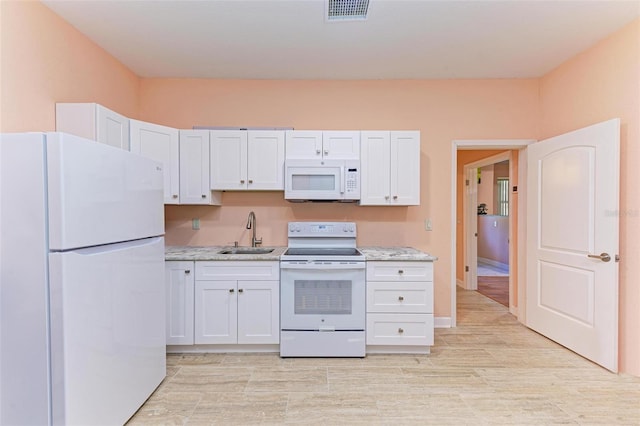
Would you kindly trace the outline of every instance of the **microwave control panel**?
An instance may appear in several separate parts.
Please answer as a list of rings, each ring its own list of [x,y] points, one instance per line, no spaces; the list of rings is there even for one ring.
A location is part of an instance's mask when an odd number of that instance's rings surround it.
[[[360,194],[359,175],[359,171],[357,167],[346,167],[345,170],[345,195],[355,195],[359,196]]]

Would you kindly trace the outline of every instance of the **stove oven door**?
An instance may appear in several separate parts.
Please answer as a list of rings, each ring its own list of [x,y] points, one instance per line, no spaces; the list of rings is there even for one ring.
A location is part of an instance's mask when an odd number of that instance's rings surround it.
[[[300,330],[328,331],[365,330],[365,306],[366,302],[365,287],[365,262],[286,262],[282,261],[281,266],[281,330],[302,331]]]

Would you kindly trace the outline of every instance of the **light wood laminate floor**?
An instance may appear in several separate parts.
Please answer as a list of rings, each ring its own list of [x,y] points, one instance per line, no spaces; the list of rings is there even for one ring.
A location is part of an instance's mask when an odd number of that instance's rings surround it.
[[[430,355],[370,355],[363,359],[282,359],[276,354],[235,354],[169,355],[166,379],[130,421],[130,425],[209,424],[232,425],[268,424],[339,425],[478,425],[499,424],[520,425],[565,424],[640,425],[640,378],[613,374],[520,325],[504,306],[475,292],[458,289],[458,328],[435,330],[435,344]]]

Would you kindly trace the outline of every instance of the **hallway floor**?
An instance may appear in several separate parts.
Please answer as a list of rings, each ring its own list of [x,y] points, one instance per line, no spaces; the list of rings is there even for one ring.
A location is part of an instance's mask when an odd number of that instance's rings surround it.
[[[191,425],[212,424],[237,425],[261,424],[374,425],[406,425],[571,424],[640,425],[640,378],[613,374],[569,351],[519,324],[504,306],[473,291],[458,289],[458,328],[435,329],[435,344],[430,355],[370,355],[363,359],[282,359],[276,354],[234,354],[168,355],[166,379],[132,419],[129,425],[187,424]]]

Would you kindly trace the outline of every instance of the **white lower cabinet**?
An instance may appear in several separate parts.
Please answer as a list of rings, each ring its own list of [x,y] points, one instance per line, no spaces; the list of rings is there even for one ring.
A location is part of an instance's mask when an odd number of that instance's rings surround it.
[[[165,266],[166,301],[166,335],[167,345],[194,345],[194,261],[166,261]]]
[[[367,264],[367,310],[366,339],[368,352],[372,352],[375,347],[383,348],[381,352],[404,352],[404,348],[412,347],[410,351],[422,351],[427,352],[434,341],[433,290],[433,262],[401,262],[371,261]]]
[[[194,340],[194,344],[279,344],[279,262],[213,261],[196,262]]]

